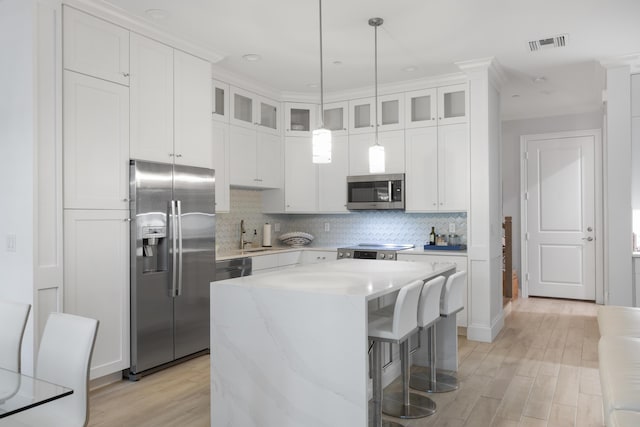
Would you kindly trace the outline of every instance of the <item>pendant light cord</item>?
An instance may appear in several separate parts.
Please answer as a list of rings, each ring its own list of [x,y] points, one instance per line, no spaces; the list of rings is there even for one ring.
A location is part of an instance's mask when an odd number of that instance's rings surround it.
[[[375,99],[375,145],[379,145],[378,132],[378,41],[377,34],[378,26],[382,24],[383,20],[379,18],[375,18],[375,21],[370,20],[369,24],[374,26],[374,77]]]
[[[321,124],[320,128],[324,128],[325,117],[324,110],[324,97],[323,92],[324,94],[323,75],[323,48],[322,25],[322,0],[319,0],[319,22],[320,38],[319,36],[320,44],[320,89],[321,111]]]

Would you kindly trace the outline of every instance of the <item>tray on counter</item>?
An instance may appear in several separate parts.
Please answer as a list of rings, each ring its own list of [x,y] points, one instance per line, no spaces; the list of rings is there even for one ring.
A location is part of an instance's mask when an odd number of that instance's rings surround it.
[[[466,250],[466,245],[462,244],[460,245],[446,245],[448,246],[441,245],[443,246],[435,245],[424,245],[424,250],[428,250],[449,251],[455,251]]]

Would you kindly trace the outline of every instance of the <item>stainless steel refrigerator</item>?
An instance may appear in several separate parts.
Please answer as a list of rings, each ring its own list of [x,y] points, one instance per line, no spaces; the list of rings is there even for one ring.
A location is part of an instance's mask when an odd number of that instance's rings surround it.
[[[209,284],[215,279],[215,177],[214,170],[185,166],[130,160],[131,249],[131,337],[130,369],[124,372],[131,379],[137,380],[142,374],[167,366],[181,358],[207,351],[209,347]]]

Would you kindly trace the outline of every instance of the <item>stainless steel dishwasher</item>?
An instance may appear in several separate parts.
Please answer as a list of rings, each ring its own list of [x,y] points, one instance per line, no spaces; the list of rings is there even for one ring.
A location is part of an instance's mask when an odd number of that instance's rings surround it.
[[[236,258],[225,260],[216,261],[216,266],[215,281],[228,279],[246,276],[250,276],[252,272],[252,259],[249,257],[245,257],[241,258]]]

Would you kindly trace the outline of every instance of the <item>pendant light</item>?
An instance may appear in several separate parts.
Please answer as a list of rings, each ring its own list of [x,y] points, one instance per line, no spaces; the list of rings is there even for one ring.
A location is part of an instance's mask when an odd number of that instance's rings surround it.
[[[374,42],[375,50],[374,48],[375,90],[375,144],[369,148],[369,173],[385,173],[385,151],[383,146],[379,144],[378,133],[378,75],[377,44],[377,30],[384,22],[382,18],[371,18],[368,22],[370,26],[374,26]]]
[[[319,0],[319,7],[320,59],[320,106],[321,110],[320,119],[321,120],[320,127],[312,132],[312,162],[315,163],[322,164],[331,163],[332,139],[331,131],[324,126],[324,107],[323,66],[323,54],[322,31],[322,0]]]

